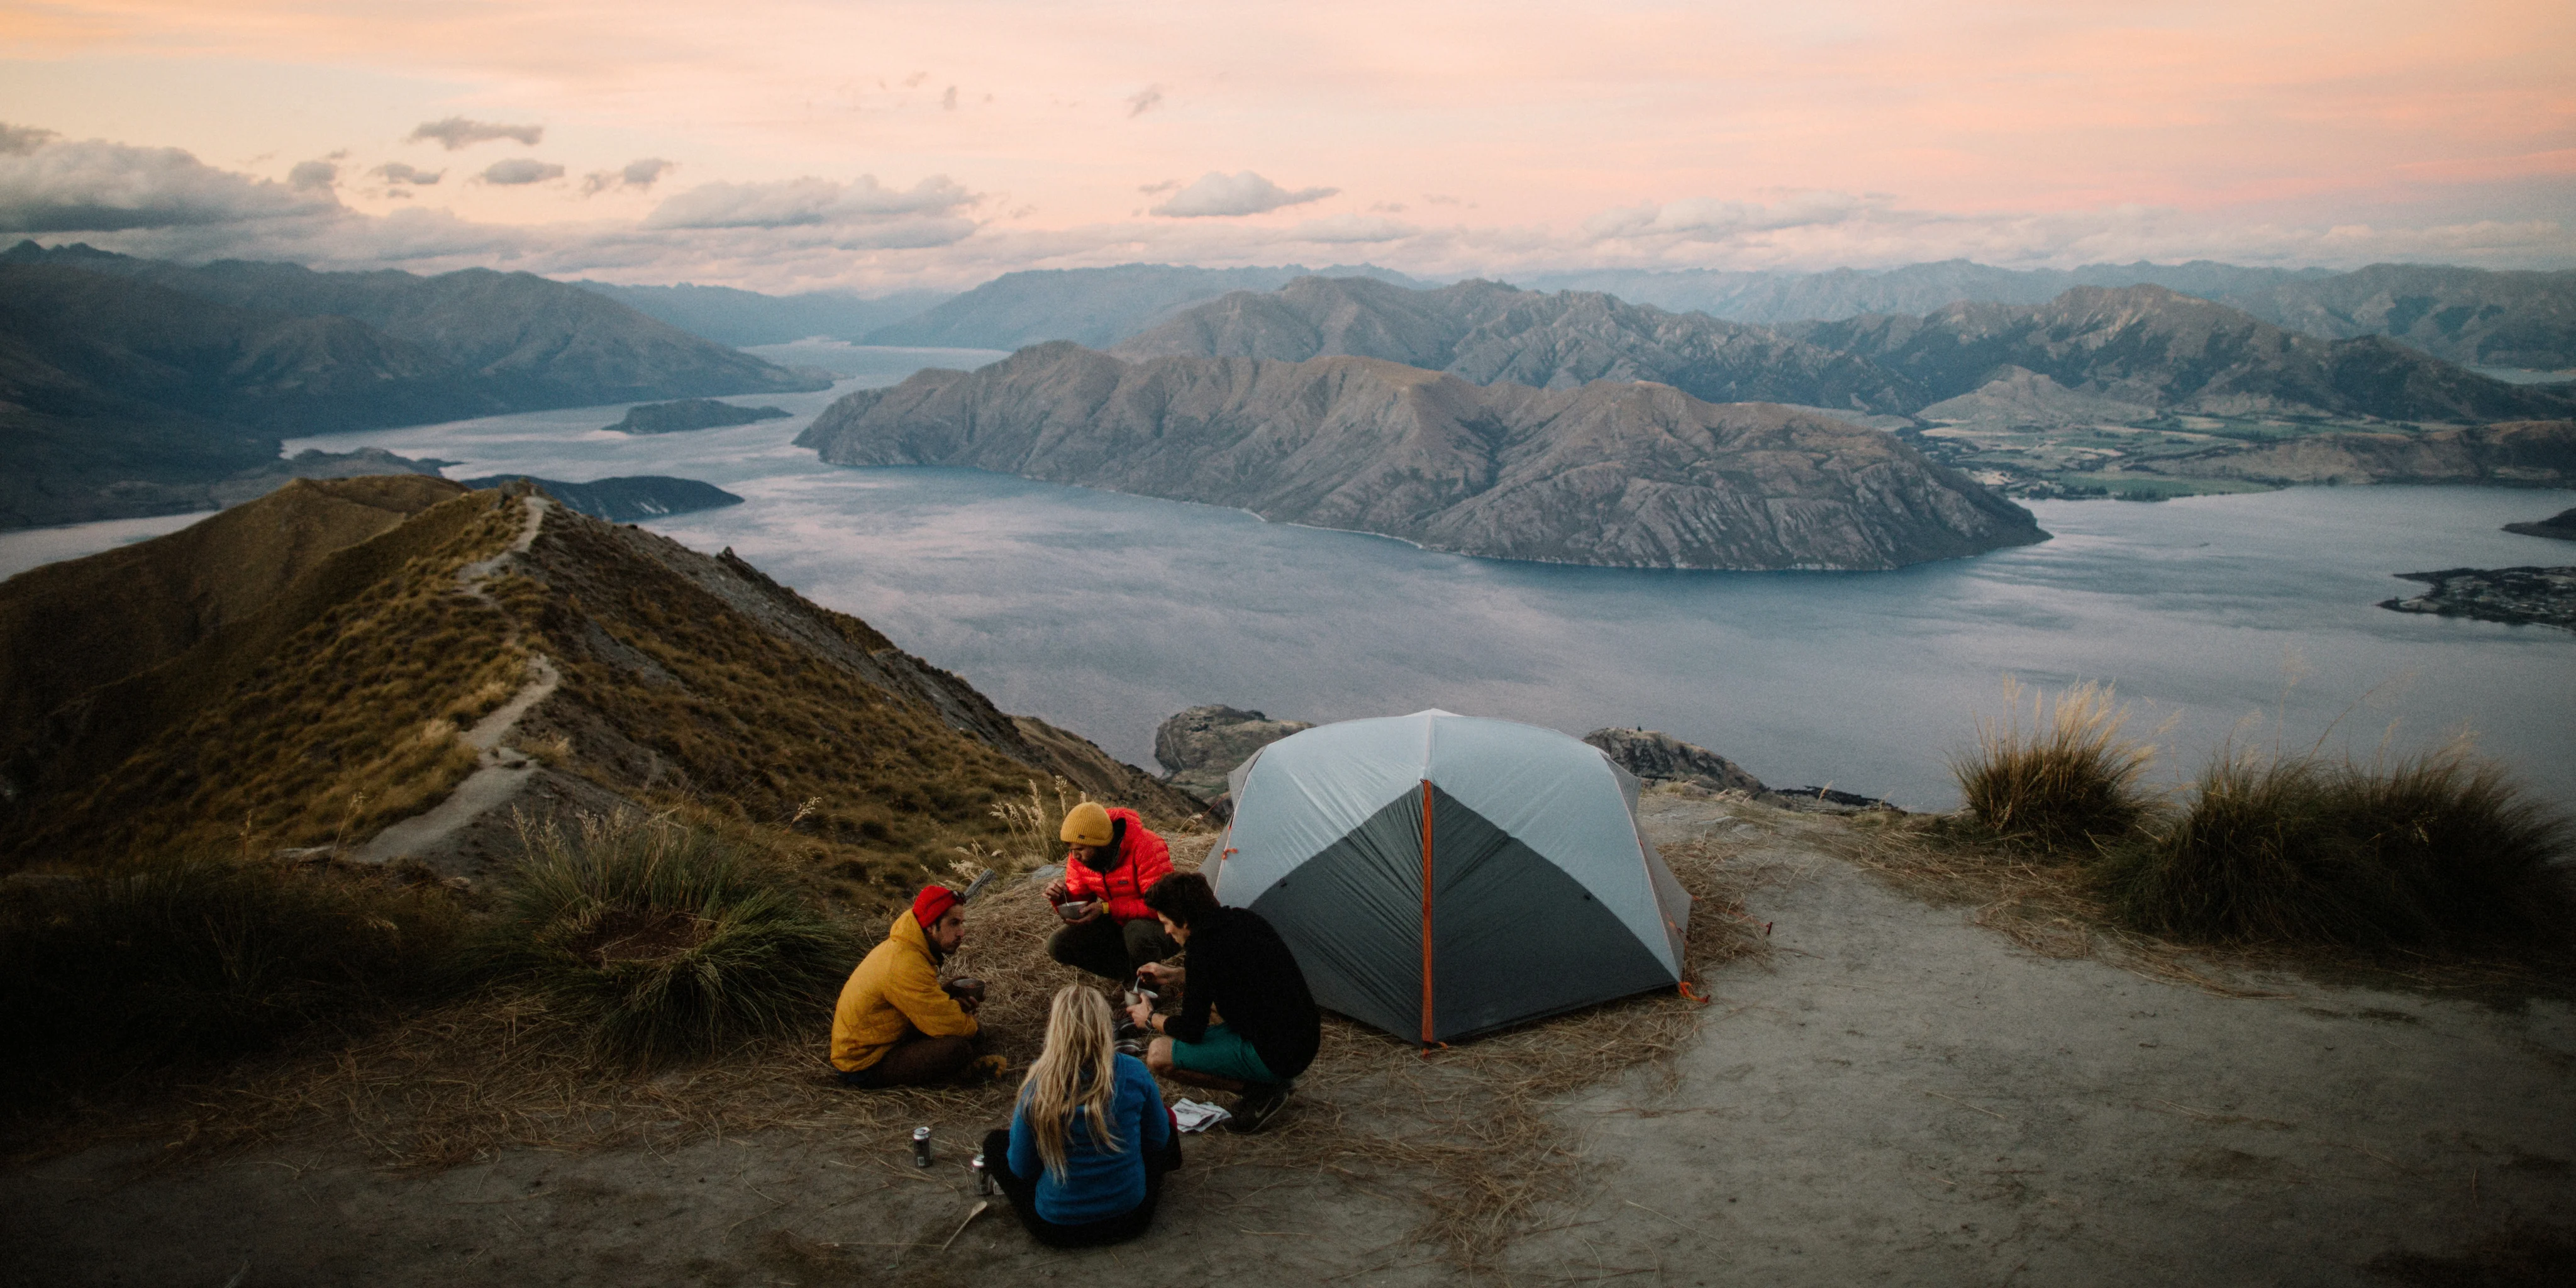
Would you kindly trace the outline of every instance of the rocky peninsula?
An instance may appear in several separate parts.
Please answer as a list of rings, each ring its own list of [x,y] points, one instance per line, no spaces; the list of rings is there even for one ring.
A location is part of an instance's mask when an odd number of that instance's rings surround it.
[[[2548,519],[2532,522],[2520,522],[2503,525],[2504,531],[2525,535],[2566,540],[2576,540],[2576,508],[2572,508]]]
[[[2521,566],[2496,569],[2457,568],[2437,571],[2396,574],[2403,579],[2427,583],[2430,588],[2417,596],[2384,600],[2379,606],[2399,611],[2463,617],[2514,624],[2537,624],[2576,632],[2576,566],[2547,567]]]
[[[1132,364],[1067,342],[1034,346],[975,372],[923,371],[891,389],[857,392],[833,404],[795,441],[839,465],[957,465],[1055,482],[1244,508],[1269,520],[1389,535],[1437,550],[1499,558],[1623,567],[1711,569],[1885,569],[2046,540],[2030,513],[1885,433],[1779,404],[1703,402],[1665,384],[1601,382],[1557,391],[1468,380],[1381,360],[1334,356],[1302,362],[1169,356]]]

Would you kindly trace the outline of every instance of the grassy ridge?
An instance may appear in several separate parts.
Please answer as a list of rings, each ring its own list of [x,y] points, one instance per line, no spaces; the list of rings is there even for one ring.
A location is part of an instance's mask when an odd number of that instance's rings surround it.
[[[327,554],[257,611],[230,623],[167,663],[90,692],[79,715],[85,730],[51,772],[66,788],[47,801],[5,853],[5,861],[94,864],[142,854],[197,854],[304,845],[363,836],[436,802],[473,767],[474,753],[455,734],[515,691],[526,665],[506,615],[458,590],[458,569],[503,550],[521,529],[516,501],[487,492],[459,494],[366,541]]]

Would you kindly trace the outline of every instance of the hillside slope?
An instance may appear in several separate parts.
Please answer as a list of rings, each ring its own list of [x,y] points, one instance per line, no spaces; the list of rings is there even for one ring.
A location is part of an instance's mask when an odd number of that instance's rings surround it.
[[[1338,355],[1369,357],[1452,374],[1479,384],[1506,382],[1553,390],[1601,380],[1660,382],[1709,402],[1767,401],[1885,413],[1908,412],[1925,401],[1904,380],[1861,360],[1778,335],[1769,329],[1635,305],[1606,294],[1584,292],[1536,293],[1489,281],[1470,281],[1435,290],[1415,290],[1368,279],[1307,277],[1271,293],[1239,292],[1196,306],[1110,350],[1128,360],[1167,356],[1244,357],[1293,362]]]
[[[991,805],[1052,776],[1166,819],[1199,807],[1074,735],[1002,714],[964,681],[903,652],[863,622],[807,602],[728,554],[714,558],[523,495],[411,478],[298,483],[181,533],[0,583],[0,687],[13,692],[0,867],[87,865],[143,851],[231,853],[323,844],[353,846],[436,805],[481,768],[507,764],[517,786],[470,826],[409,856],[472,875],[506,855],[510,813],[625,801],[686,810],[761,832],[841,877],[888,888],[946,868],[957,844],[1002,839]],[[488,756],[463,743],[464,729],[534,690],[543,694]],[[112,657],[66,658],[83,640],[125,633],[145,642]]]
[[[400,272],[317,273],[292,265],[227,262],[192,268],[71,247],[47,250],[25,243],[0,255],[0,526],[15,527],[184,511],[214,505],[212,485],[274,463],[281,437],[429,422],[517,410],[822,387],[821,381],[709,343],[591,293],[531,276],[474,270],[425,279]]]
[[[1133,365],[1068,343],[1033,347],[973,373],[926,371],[891,389],[852,394],[831,406],[796,440],[835,464],[955,464],[1053,481],[1246,508],[1269,519],[1394,535],[1432,548],[1495,557],[1635,567],[1883,569],[2045,539],[2029,515],[1885,434],[1772,404],[1711,405],[1663,385],[1600,383],[1559,391],[1488,385],[1372,359],[1333,357],[1298,364],[1239,358],[1160,358]]]

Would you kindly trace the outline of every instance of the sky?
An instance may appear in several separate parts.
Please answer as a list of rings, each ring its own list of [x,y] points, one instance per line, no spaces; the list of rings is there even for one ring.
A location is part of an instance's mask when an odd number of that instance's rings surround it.
[[[1625,269],[1814,270],[1964,258],[2011,268],[2182,259],[2339,268],[2389,260],[2557,270],[2576,260],[2576,5],[2498,0],[2393,3],[1641,2],[1350,3],[703,0],[0,0],[0,233],[185,260],[238,257],[429,272],[479,265],[631,283],[695,282],[771,291],[960,289],[1011,270],[1151,262],[1209,265],[1374,263],[1434,277]]]

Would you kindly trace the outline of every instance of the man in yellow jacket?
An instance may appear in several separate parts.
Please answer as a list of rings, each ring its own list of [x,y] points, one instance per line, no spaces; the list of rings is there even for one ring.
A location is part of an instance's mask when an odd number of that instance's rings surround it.
[[[867,954],[846,982],[835,1009],[830,1058],[845,1085],[868,1087],[927,1084],[951,1077],[973,1060],[979,1034],[975,997],[944,984],[939,977],[939,964],[962,943],[964,924],[960,896],[942,885],[921,889],[910,909],[897,915],[884,940]]]

